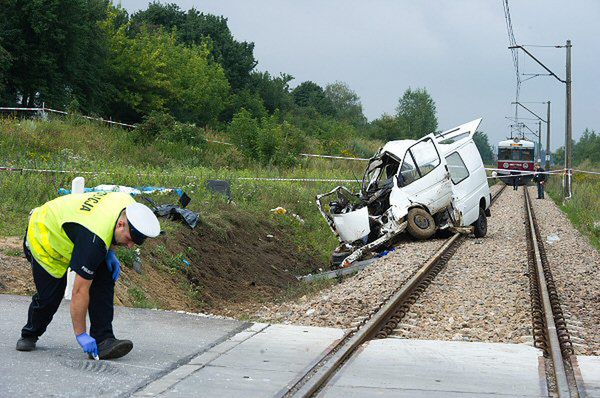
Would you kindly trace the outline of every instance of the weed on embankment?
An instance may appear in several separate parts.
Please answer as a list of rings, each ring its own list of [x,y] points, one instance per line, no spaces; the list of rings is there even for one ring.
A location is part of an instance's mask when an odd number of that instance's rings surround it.
[[[589,238],[591,243],[600,251],[600,175],[595,175],[579,173],[574,174],[572,188],[574,197],[564,202],[563,197],[562,175],[553,175],[550,179],[547,185],[548,194],[566,215],[576,228],[583,234]],[[579,168],[586,170],[600,172],[600,168],[594,166],[589,164],[582,164]]]
[[[0,235],[21,235],[25,228],[29,210],[57,196],[59,187],[69,189],[73,178],[80,175],[85,178],[87,188],[102,184],[115,184],[129,186],[152,186],[181,188],[193,199],[189,208],[200,213],[209,225],[213,221],[219,223],[219,209],[225,201],[221,196],[212,194],[205,189],[207,179],[228,180],[231,184],[234,206],[258,218],[268,218],[290,230],[299,249],[318,253],[324,262],[337,242],[317,210],[314,199],[316,194],[326,192],[335,187],[336,182],[299,182],[244,180],[238,179],[256,177],[279,178],[361,179],[365,162],[303,158],[292,168],[285,169],[249,165],[233,147],[211,144],[204,148],[196,148],[184,144],[159,141],[148,144],[136,143],[135,132],[100,125],[80,119],[56,120],[34,120],[0,119],[0,166],[48,170],[44,172],[21,171],[17,172],[0,171]],[[287,210],[287,215],[275,215],[269,210],[280,206]],[[85,175],[71,170],[91,172]]]

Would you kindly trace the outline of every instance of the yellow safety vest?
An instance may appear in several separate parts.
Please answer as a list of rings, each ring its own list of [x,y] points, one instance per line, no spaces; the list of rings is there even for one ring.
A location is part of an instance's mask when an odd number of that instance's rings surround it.
[[[65,274],[70,262],[74,245],[62,228],[65,223],[73,222],[82,225],[102,239],[107,249],[111,243],[114,235],[114,229],[120,213],[128,205],[136,201],[129,195],[124,193],[91,192],[90,193],[66,195],[52,200],[33,210],[28,224],[27,241],[34,259],[52,276],[60,278]]]

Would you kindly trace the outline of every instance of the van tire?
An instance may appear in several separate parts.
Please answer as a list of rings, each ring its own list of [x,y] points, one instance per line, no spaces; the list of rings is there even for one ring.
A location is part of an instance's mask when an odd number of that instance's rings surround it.
[[[479,216],[476,222],[472,224],[474,228],[474,233],[475,237],[480,238],[485,237],[487,233],[487,219],[484,208],[479,208]]]
[[[436,225],[434,220],[432,216],[425,210],[421,208],[413,208],[409,210],[407,217],[407,229],[411,236],[417,239],[426,239],[431,237],[435,233],[436,229]]]
[[[350,251],[346,251],[348,252],[336,252],[332,253],[331,257],[330,262],[331,269],[337,269],[342,263],[345,258],[349,256],[349,255],[353,253]]]

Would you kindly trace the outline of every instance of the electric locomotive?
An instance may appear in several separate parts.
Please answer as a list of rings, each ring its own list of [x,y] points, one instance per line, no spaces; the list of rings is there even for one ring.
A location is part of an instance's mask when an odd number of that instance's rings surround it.
[[[533,172],[535,161],[535,144],[531,141],[520,138],[514,138],[498,142],[498,150],[497,155],[498,161],[497,165],[499,178],[506,183],[512,185],[516,177],[518,185],[523,185],[532,179],[532,174],[520,174],[523,172]]]

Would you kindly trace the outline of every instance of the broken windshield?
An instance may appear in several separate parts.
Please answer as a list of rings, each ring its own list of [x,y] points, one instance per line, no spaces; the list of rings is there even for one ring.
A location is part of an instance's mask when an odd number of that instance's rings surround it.
[[[379,157],[372,159],[367,168],[363,182],[363,190],[367,193],[373,192],[383,188],[389,188],[393,187],[393,177],[397,174],[399,166],[399,161],[394,158],[387,153],[386,153]]]

